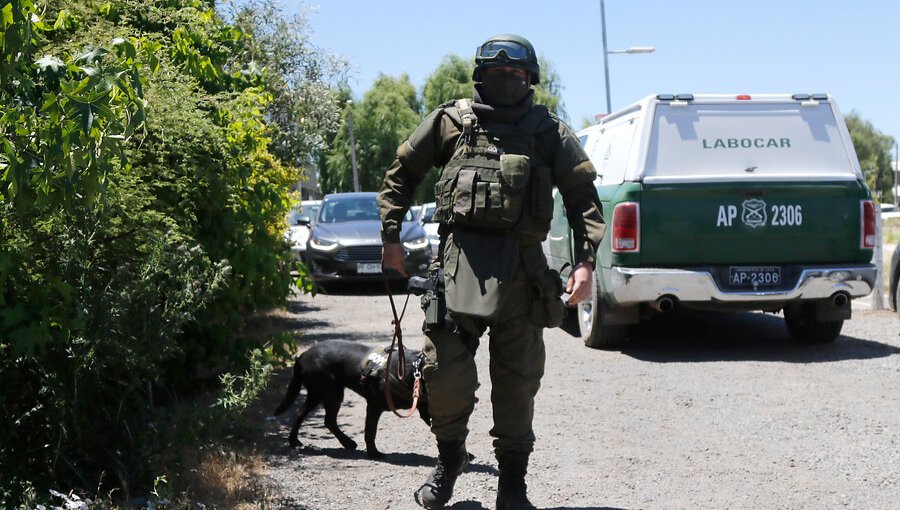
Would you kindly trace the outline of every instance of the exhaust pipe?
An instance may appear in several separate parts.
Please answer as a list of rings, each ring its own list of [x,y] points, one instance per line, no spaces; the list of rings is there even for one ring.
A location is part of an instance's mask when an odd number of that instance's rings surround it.
[[[667,313],[671,311],[675,308],[676,304],[676,297],[665,295],[660,297],[655,301],[650,304],[651,308],[661,313]]]
[[[849,298],[846,293],[839,292],[834,294],[831,298],[833,305],[838,308],[842,308],[846,306],[849,302]]]

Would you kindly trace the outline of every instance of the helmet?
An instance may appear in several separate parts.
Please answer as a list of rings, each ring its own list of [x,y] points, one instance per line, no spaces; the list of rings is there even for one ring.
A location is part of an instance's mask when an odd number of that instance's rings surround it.
[[[540,84],[540,69],[534,49],[530,42],[523,37],[512,34],[500,34],[487,39],[482,45],[477,48],[475,56],[475,68],[473,74],[473,81],[481,82],[481,71],[486,68],[493,67],[511,67],[523,69],[530,72],[532,85]]]

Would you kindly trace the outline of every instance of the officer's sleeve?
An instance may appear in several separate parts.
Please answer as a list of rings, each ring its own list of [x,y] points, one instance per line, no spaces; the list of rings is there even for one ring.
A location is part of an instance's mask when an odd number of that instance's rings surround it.
[[[400,231],[403,219],[412,202],[416,188],[422,181],[426,173],[433,167],[442,165],[443,153],[441,131],[445,116],[442,109],[437,109],[427,116],[412,134],[397,150],[395,159],[387,171],[378,195],[378,204],[382,222],[382,241],[386,243],[396,243],[400,241]]]
[[[588,262],[596,266],[595,256],[607,226],[602,215],[602,207],[594,183],[596,172],[575,134],[564,123],[560,122],[553,165],[554,183],[562,196],[569,224],[572,230],[575,263]]]

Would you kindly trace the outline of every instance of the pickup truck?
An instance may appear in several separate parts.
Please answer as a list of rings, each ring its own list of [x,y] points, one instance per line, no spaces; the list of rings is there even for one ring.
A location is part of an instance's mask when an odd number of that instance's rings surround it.
[[[850,300],[871,293],[877,272],[871,261],[876,237],[875,209],[847,129],[833,97],[823,94],[719,95],[661,94],[647,97],[577,133],[599,174],[595,181],[608,227],[597,254],[592,299],[572,310],[571,328],[591,348],[617,348],[627,339],[631,327],[656,314],[667,313],[680,307],[711,311],[782,311],[791,337],[798,342],[821,343],[834,341],[851,312]],[[553,225],[543,248],[549,264],[567,278],[573,261],[569,227],[561,197],[555,192]]]

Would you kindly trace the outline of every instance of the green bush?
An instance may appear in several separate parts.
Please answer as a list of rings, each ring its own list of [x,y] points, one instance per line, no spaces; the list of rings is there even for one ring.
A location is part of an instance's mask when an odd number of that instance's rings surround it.
[[[11,0],[2,9],[0,47],[0,388],[0,412],[11,424],[0,440],[0,507],[11,506],[26,493],[47,494],[48,489],[118,490],[122,498],[148,493],[163,461],[177,455],[178,422],[169,414],[170,404],[185,401],[186,392],[198,387],[223,388],[219,409],[240,409],[258,390],[267,360],[288,354],[290,339],[245,339],[236,334],[248,313],[282,303],[290,291],[289,256],[281,235],[290,203],[288,189],[298,178],[297,151],[313,149],[317,142],[301,139],[314,128],[292,132],[288,164],[274,154],[272,137],[285,138],[286,129],[270,126],[270,110],[278,102],[284,125],[291,120],[283,105],[301,109],[304,102],[284,102],[301,86],[319,90],[322,84],[301,79],[283,80],[255,62],[251,27],[224,21],[206,1],[194,0],[53,1],[39,6],[29,0]],[[338,112],[317,104],[324,131]]]

